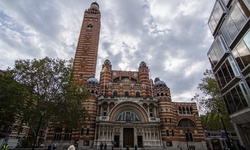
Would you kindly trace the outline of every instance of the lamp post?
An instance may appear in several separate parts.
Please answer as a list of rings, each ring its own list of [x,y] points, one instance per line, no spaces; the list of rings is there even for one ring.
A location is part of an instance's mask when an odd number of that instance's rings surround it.
[[[187,150],[189,150],[189,146],[188,141],[190,140],[189,131],[188,129],[186,132],[186,140],[187,146]]]
[[[223,127],[224,131],[225,131],[226,137],[227,141],[226,139],[227,147],[231,149],[232,149],[230,138],[229,139],[228,133],[226,129],[222,115],[221,111],[219,108],[218,111],[217,111],[220,117]]]
[[[36,149],[35,148],[35,147],[37,140],[38,135],[41,125],[43,117],[45,113],[45,111],[43,108],[40,112],[41,115],[40,118],[37,130],[36,131],[35,137],[33,141],[32,150]]]

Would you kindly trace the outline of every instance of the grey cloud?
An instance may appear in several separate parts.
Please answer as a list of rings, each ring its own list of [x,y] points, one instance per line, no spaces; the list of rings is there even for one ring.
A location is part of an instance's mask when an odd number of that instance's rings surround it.
[[[113,69],[120,70],[118,64],[124,59],[132,70],[137,70],[141,61],[145,61],[150,68],[152,78],[159,77],[166,82],[172,92],[172,96],[177,96],[187,92],[193,92],[202,77],[202,72],[209,66],[206,54],[211,43],[211,39],[206,39],[208,27],[206,23],[214,1],[199,0],[193,10],[194,14],[185,15],[179,10],[179,6],[187,1],[168,1],[162,0],[155,3],[155,7],[162,6],[166,6],[166,9],[172,14],[160,14],[160,16],[155,16],[151,14],[152,10],[152,1],[148,0],[137,1],[131,0],[122,1],[120,0],[114,1],[109,0],[105,1],[98,1],[102,15],[102,22],[99,48],[107,53],[107,58],[98,57],[97,76],[98,76],[101,66],[105,59],[109,59],[112,63]],[[0,30],[0,37],[6,51],[10,50],[18,52],[28,57],[38,57],[42,55],[47,55],[51,57],[63,57],[59,54],[63,54],[69,58],[74,57],[76,44],[77,44],[83,14],[85,9],[88,8],[93,1],[88,0],[84,1],[80,0],[71,1],[63,0],[48,1],[50,0],[38,1],[40,0],[14,1],[4,0],[0,2],[0,28],[5,27],[17,34],[21,35],[22,44],[8,38],[8,32],[4,30]],[[204,69],[193,72],[188,76],[184,76],[185,69],[199,63],[202,64],[207,64]],[[167,61],[167,65],[174,65],[173,58],[178,58],[185,61],[179,68],[165,69],[173,66],[165,66],[164,62]],[[36,33],[39,40],[37,44],[28,41],[28,37],[35,36]],[[129,41],[126,41],[127,37],[132,37],[139,42],[131,44]],[[25,35],[24,29],[30,29],[34,31],[31,35]],[[9,27],[5,24],[1,23],[1,20],[8,21],[14,25]],[[5,63],[1,61],[4,65],[11,64],[8,57],[1,59],[7,62]],[[183,99],[190,102],[190,98]],[[70,42],[65,41],[70,39]],[[173,100],[178,102],[178,99]],[[112,49],[115,47],[119,49]],[[1,49],[0,53],[3,53]]]

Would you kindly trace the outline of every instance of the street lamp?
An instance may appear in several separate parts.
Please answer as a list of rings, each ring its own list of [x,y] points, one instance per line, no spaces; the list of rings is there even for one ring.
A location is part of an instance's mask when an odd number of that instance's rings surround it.
[[[35,137],[33,141],[32,150],[34,150],[37,140],[38,135],[41,125],[43,117],[45,113],[45,111],[43,108],[40,112],[41,115],[40,118],[37,130],[36,131]]]
[[[188,141],[190,141],[190,134],[188,129],[186,132],[186,140],[187,146],[187,150],[189,150],[189,146]]]
[[[227,146],[228,148],[232,149],[230,138],[229,139],[228,133],[226,129],[222,115],[222,113],[220,109],[217,110],[217,111],[219,115],[224,129],[226,136],[227,142],[226,140]]]

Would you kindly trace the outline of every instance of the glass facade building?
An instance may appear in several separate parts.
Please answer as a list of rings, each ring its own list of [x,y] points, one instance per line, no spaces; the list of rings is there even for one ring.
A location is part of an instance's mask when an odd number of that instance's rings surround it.
[[[250,28],[249,30],[250,24],[250,0],[216,0],[214,7],[209,18],[208,25],[214,38],[214,41],[211,46],[208,52],[208,57],[219,86],[229,114],[231,119],[239,138],[240,144],[250,150]]]

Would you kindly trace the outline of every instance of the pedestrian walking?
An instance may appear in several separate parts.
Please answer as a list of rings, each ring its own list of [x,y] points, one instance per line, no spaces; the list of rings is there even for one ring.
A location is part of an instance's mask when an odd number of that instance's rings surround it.
[[[75,146],[74,145],[70,145],[68,149],[69,150],[75,150]]]
[[[51,150],[51,145],[48,145],[48,150]]]
[[[138,146],[136,144],[135,146],[135,150],[138,150]]]
[[[107,144],[105,142],[104,146],[104,150],[107,150]]]
[[[103,143],[101,143],[100,146],[100,150],[103,150]]]
[[[55,142],[53,145],[53,150],[56,150],[57,146],[57,144]]]

